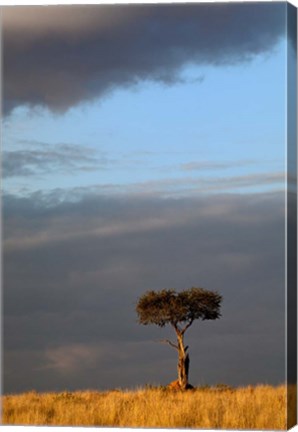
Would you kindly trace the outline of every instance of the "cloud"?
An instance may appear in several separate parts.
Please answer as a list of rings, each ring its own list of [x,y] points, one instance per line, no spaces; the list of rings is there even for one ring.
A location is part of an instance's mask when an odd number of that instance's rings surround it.
[[[46,361],[43,367],[45,369],[55,369],[62,373],[72,374],[78,372],[82,367],[86,368],[91,366],[93,362],[97,360],[98,354],[98,348],[94,347],[90,347],[82,344],[71,344],[63,347],[47,348],[45,351],[45,355]]]
[[[181,164],[181,169],[184,171],[192,171],[211,170],[215,170],[228,169],[241,167],[245,167],[247,166],[256,164],[256,162],[255,161],[247,160],[242,160],[244,161],[238,160],[240,161],[224,161],[220,162],[208,161],[190,162]]]
[[[3,7],[3,82],[4,112],[8,113],[18,105],[43,106],[55,111],[60,112],[80,103],[104,97],[116,88],[131,86],[145,80],[151,80],[170,85],[183,79],[183,68],[189,64],[218,66],[231,65],[250,60],[260,54],[270,52],[281,37],[285,35],[285,5],[281,3],[271,3],[233,4],[162,5],[122,5],[23,7]]]
[[[106,161],[104,157],[100,157],[96,154],[96,150],[85,146],[74,145],[70,144],[59,144],[51,145],[44,143],[29,143],[26,150],[21,150],[7,151],[3,152],[2,161],[2,174],[4,178],[15,177],[26,177],[44,174],[48,175],[55,173],[69,173],[73,175],[79,171],[95,171],[106,166]],[[35,148],[28,148],[32,146]]]
[[[132,184],[122,187],[123,191],[139,195],[154,195],[158,194],[165,197],[186,196],[197,196],[200,194],[209,192],[214,193],[222,192],[224,193],[233,192],[236,190],[243,191],[255,188],[262,190],[267,187],[273,187],[283,189],[285,182],[285,174],[282,172],[260,172],[251,174],[234,176],[219,176],[215,177],[203,176],[198,176],[178,178],[172,177],[159,180],[154,180]],[[212,169],[211,166],[207,169]],[[115,190],[118,190],[116,185]]]
[[[141,182],[122,184],[124,183],[111,183],[91,184],[87,186],[79,186],[71,188],[55,188],[49,191],[35,190],[31,195],[35,197],[37,201],[42,200],[49,207],[55,206],[65,200],[76,202],[89,195],[100,196],[111,196],[120,198],[124,198],[128,194],[129,196],[153,198],[157,196],[166,198],[169,197],[196,197],[202,194],[213,193],[234,193],[237,191],[244,193],[249,193],[252,189],[259,192],[267,190],[284,190],[285,180],[285,174],[282,172],[261,172],[252,174],[233,176],[203,176],[199,175],[190,177],[170,177],[158,180],[150,180]],[[28,190],[20,190],[21,195],[28,196]],[[13,198],[8,192],[7,199]],[[118,163],[115,159],[112,163]]]
[[[243,176],[228,177],[224,178],[172,179],[147,182],[118,187],[114,186],[108,187],[108,194],[104,194],[106,185],[100,185],[75,188],[67,190],[55,190],[48,192],[37,191],[27,197],[17,198],[8,194],[4,195],[10,214],[13,218],[22,204],[22,211],[32,213],[31,204],[34,200],[34,212],[36,216],[32,216],[32,223],[27,224],[25,233],[21,233],[15,228],[11,230],[7,228],[3,236],[4,244],[7,250],[34,248],[48,243],[55,244],[60,241],[77,240],[89,238],[97,238],[102,239],[124,235],[136,235],[141,232],[148,232],[165,229],[171,226],[178,226],[190,223],[198,216],[195,212],[181,207],[172,212],[172,206],[161,206],[159,213],[153,212],[151,206],[155,209],[157,197],[162,198],[178,198],[187,200],[192,199],[196,200],[204,192],[222,193],[244,188],[271,186],[278,184],[282,185],[285,179],[284,173],[263,173]],[[73,207],[72,219],[78,223],[76,229],[66,223],[60,223],[57,227],[56,218],[48,220],[46,230],[42,224],[36,225],[36,218],[40,217],[39,221],[43,220],[44,207],[58,212],[61,222],[68,218],[68,214],[66,210],[69,206]],[[85,213],[76,212],[80,202],[85,202],[87,206],[91,205],[94,211],[93,215],[88,215],[88,225],[84,223]],[[124,209],[118,206],[130,196],[131,208],[124,207],[128,217],[125,217]],[[148,213],[144,215],[133,211],[136,201],[140,207],[147,209]],[[217,214],[225,214],[223,205],[211,206]],[[118,219],[115,215],[118,211],[122,213],[124,217]],[[106,217],[107,207],[114,217]],[[96,205],[96,198],[101,205]]]
[[[224,298],[221,321],[195,323],[186,336],[191,352],[191,380],[194,384],[202,382],[224,382],[235,384],[266,382],[278,383],[284,380],[284,193],[258,194],[174,198],[123,196],[108,197],[90,194],[76,201],[63,201],[49,206],[46,200],[36,196],[21,198],[5,196],[3,202],[3,229],[4,391],[22,391],[34,388],[44,391],[83,388],[103,388],[140,385],[149,381],[165,383],[175,378],[176,364],[175,352],[154,341],[170,336],[172,330],[138,326],[134,308],[138,298],[145,290],[166,288],[181,289],[198,286],[220,291]],[[28,238],[38,239],[42,235],[46,236],[44,241],[27,242]]]

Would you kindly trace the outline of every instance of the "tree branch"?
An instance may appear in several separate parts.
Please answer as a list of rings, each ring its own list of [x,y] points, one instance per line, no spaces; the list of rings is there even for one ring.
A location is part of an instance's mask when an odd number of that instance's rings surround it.
[[[177,323],[171,322],[171,324],[175,330],[176,334],[179,335],[181,334],[181,330],[178,325]]]
[[[191,319],[185,327],[181,330],[181,333],[183,336],[186,331],[192,324],[194,320],[195,319]]]
[[[167,343],[171,346],[178,350],[178,346],[169,340],[167,339],[163,339],[159,341],[159,342],[163,343]]]

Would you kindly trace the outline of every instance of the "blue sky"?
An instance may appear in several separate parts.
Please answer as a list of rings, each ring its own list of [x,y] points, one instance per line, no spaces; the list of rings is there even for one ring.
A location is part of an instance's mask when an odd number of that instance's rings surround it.
[[[200,182],[199,193],[204,192],[204,186],[200,179],[214,180],[233,177],[261,175],[276,176],[274,182],[237,186],[227,185],[225,192],[245,192],[282,189],[284,185],[282,175],[285,169],[285,143],[286,119],[284,114],[286,105],[285,76],[286,41],[283,37],[278,44],[269,52],[257,55],[253,60],[234,65],[208,66],[189,65],[184,67],[177,82],[172,84],[157,83],[147,80],[123,89],[116,89],[104,97],[69,109],[64,114],[52,113],[46,108],[29,109],[24,107],[16,108],[5,122],[3,151],[61,151],[61,144],[73,147],[91,159],[82,170],[78,165],[72,170],[50,164],[48,172],[35,166],[30,167],[37,172],[34,176],[20,175],[4,180],[6,192],[20,193],[61,188],[115,185],[115,191],[126,185],[134,186],[140,183],[148,190],[164,180],[177,182],[177,191],[183,189],[183,193],[195,193],[197,186],[191,183],[195,180]],[[164,194],[169,186],[161,186]],[[210,190],[218,191],[215,183]]]

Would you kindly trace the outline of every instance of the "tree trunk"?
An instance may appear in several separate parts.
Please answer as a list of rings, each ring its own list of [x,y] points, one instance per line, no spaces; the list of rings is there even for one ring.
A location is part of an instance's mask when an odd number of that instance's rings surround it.
[[[178,377],[179,385],[182,390],[186,389],[188,385],[189,363],[189,356],[186,352],[187,347],[186,349],[184,346],[183,338],[183,334],[181,334],[177,333],[178,351]]]

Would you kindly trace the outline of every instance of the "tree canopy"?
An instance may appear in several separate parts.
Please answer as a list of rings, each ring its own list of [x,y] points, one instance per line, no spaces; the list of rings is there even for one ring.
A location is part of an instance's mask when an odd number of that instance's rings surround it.
[[[153,324],[163,327],[167,324],[172,324],[176,329],[179,323],[186,323],[187,328],[191,325],[193,321],[197,319],[206,320],[213,320],[220,317],[220,307],[222,296],[216,292],[206,290],[202,288],[197,288],[193,288],[179,292],[172,290],[163,290],[158,292],[154,291],[148,291],[140,297],[136,309],[139,319],[139,323],[144,325]]]

